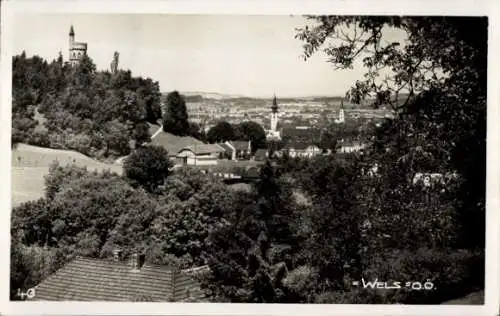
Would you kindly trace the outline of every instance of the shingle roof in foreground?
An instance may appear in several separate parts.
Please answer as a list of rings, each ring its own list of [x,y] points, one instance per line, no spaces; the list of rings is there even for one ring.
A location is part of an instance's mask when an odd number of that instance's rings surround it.
[[[146,301],[158,302],[179,301],[200,301],[204,298],[195,279],[191,277],[191,273],[175,270],[167,266],[153,265],[146,263],[138,270],[133,270],[131,264],[127,261],[117,261],[106,259],[98,259],[77,257],[77,258],[40,283],[36,288],[34,300],[43,301]]]

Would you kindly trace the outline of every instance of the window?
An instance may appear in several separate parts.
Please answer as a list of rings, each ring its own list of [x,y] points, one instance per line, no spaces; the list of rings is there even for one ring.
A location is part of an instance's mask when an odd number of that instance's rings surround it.
[[[76,56],[75,52],[74,51],[72,55],[74,59]]]

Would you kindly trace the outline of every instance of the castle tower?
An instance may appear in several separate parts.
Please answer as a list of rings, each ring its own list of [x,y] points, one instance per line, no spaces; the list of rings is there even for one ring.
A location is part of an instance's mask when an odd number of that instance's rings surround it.
[[[73,27],[71,24],[69,35],[69,45],[70,51],[72,47],[73,47],[75,34],[74,31]]]
[[[86,55],[87,51],[87,43],[79,42],[75,42],[75,34],[73,26],[70,27],[69,38],[69,60],[71,64],[71,65],[75,65],[79,62],[82,57]]]

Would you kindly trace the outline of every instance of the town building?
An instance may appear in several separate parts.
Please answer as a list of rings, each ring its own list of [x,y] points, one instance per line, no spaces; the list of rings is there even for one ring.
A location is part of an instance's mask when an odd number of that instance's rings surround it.
[[[75,42],[75,34],[73,26],[71,24],[69,35],[69,61],[71,65],[74,65],[78,64],[82,57],[86,55],[87,53],[87,43],[81,42]]]
[[[295,157],[310,158],[318,155],[322,153],[322,150],[317,145],[304,142],[288,142],[281,151],[283,155],[283,153],[287,153],[290,157],[295,158]]]
[[[345,123],[345,116],[343,103],[343,99],[342,98],[339,112],[338,120],[337,118],[334,123],[341,124]]]
[[[151,145],[163,147],[168,153],[168,157],[172,160],[177,163],[182,162],[177,160],[177,154],[182,150],[188,147],[191,147],[203,145],[205,144],[201,141],[191,136],[179,136],[168,133],[161,130],[157,133],[156,133],[148,145]]]
[[[253,156],[253,160],[258,161],[265,161],[268,157],[268,155],[269,153],[267,149],[258,148],[260,149],[257,149]]]
[[[356,140],[341,140],[340,144],[339,142],[339,147],[337,151],[339,153],[349,153],[358,152],[365,148],[366,144]]]
[[[233,160],[244,160],[249,159],[252,153],[252,148],[251,141],[229,141],[225,143],[232,148],[234,148],[234,154],[232,154]]]
[[[176,156],[178,162],[179,162],[183,165],[216,165],[221,154],[225,152],[224,148],[216,144],[209,144],[195,145],[197,144],[183,148],[179,151]]]
[[[220,155],[220,159],[237,160],[236,157],[236,149],[232,146],[230,142],[227,142],[223,143],[219,143],[218,145],[222,147],[225,151]]]
[[[134,253],[128,261],[121,257],[120,252],[115,252],[113,259],[103,259],[78,257],[58,270],[40,283],[33,290],[34,295],[28,300],[37,301],[94,301],[135,302],[139,301],[152,302],[197,302],[204,301],[204,295],[196,278],[198,274],[208,272],[209,268],[204,266],[186,270],[181,270],[166,266],[146,263],[144,255]]]

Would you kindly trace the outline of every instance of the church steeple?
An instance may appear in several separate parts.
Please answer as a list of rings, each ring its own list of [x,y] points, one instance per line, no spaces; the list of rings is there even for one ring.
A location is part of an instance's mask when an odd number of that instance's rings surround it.
[[[270,128],[267,132],[266,138],[270,141],[274,141],[282,139],[280,133],[277,129],[278,121],[278,106],[276,96],[274,93],[273,97],[271,109],[272,110],[270,116]]]
[[[69,36],[74,36],[75,35],[73,27],[73,25],[70,26]]]
[[[273,113],[277,113],[278,112],[278,108],[276,96],[274,95],[273,94],[273,99],[272,106],[271,108]]]

